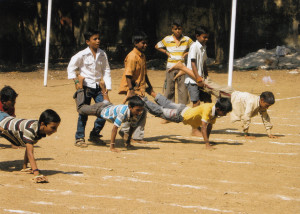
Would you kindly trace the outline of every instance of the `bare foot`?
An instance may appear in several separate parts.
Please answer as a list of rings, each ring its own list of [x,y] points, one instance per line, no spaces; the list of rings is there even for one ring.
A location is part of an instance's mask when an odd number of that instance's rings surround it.
[[[214,146],[210,144],[206,144],[206,149],[209,150],[215,150],[217,148],[214,147],[212,147]]]
[[[167,71],[168,72],[170,72],[174,70],[182,70],[180,69],[184,66],[182,62],[178,61],[180,62],[178,62]]]
[[[185,75],[185,74],[181,69],[175,76],[173,79],[175,80],[181,76]]]
[[[279,137],[274,135],[270,134],[272,135],[268,135],[269,138],[277,138]]]

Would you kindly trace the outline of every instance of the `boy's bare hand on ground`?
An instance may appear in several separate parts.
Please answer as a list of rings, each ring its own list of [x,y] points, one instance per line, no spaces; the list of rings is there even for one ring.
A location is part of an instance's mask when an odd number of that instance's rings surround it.
[[[206,144],[206,149],[209,150],[215,150],[217,148],[213,147],[213,145],[209,143],[210,144]]]
[[[33,180],[34,183],[48,183],[48,180],[46,176],[40,174],[40,175],[35,176],[32,180]]]

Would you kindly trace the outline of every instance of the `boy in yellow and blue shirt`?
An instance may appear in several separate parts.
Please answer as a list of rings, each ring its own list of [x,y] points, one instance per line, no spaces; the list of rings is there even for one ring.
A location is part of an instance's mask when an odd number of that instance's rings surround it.
[[[146,92],[150,95],[155,98],[156,104],[150,101],[146,98],[143,98],[146,108],[151,114],[169,121],[178,123],[181,122],[186,125],[190,125],[194,128],[201,127],[201,132],[207,149],[212,149],[212,146],[209,142],[209,138],[212,128],[213,124],[215,124],[217,117],[224,116],[232,110],[232,105],[230,99],[226,98],[221,98],[215,103],[205,103],[202,105],[192,108],[187,106],[183,104],[177,104],[169,100],[161,94],[156,94],[151,88],[147,88]]]

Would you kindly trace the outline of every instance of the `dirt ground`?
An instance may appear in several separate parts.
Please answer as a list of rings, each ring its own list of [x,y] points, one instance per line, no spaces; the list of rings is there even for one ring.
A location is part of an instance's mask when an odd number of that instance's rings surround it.
[[[49,71],[48,87],[43,87],[43,70],[27,73],[16,72],[0,73],[0,87],[11,85],[19,94],[16,105],[16,113],[19,118],[37,119],[42,111],[48,108],[54,109],[60,114],[62,121],[57,133],[40,141],[35,148],[35,154],[38,166],[49,179],[49,184],[34,184],[30,179],[34,176],[20,172],[25,149],[12,149],[4,139],[0,137],[0,213],[150,213],[250,213],[291,214],[300,213],[300,101],[300,80],[298,74],[292,74],[287,70],[264,70],[233,72],[233,87],[237,90],[250,92],[259,95],[262,91],[271,90],[277,99],[275,105],[270,108],[269,113],[274,126],[273,131],[279,138],[269,140],[259,115],[251,120],[250,132],[256,136],[256,140],[246,140],[241,134],[241,123],[231,123],[229,116],[217,120],[210,139],[216,143],[216,150],[210,151],[206,150],[202,138],[190,137],[191,128],[182,124],[160,124],[161,119],[148,115],[144,138],[149,144],[135,144],[137,150],[126,150],[122,145],[121,139],[118,135],[117,143],[122,153],[111,153],[109,147],[98,146],[91,144],[86,148],[74,147],[74,137],[78,116],[72,96],[74,92],[74,85],[67,77],[65,70]],[[124,97],[116,94],[123,69],[112,70],[113,91],[109,94],[113,104],[120,104]],[[150,71],[149,76],[156,92],[161,92],[164,78],[164,71]],[[214,72],[209,75],[213,80],[219,83],[227,84],[227,74]],[[108,122],[102,132],[104,140],[109,143],[112,125]],[[86,134],[92,129],[94,117],[90,117],[86,130]],[[273,82],[265,84],[262,80],[264,76],[270,76]]]

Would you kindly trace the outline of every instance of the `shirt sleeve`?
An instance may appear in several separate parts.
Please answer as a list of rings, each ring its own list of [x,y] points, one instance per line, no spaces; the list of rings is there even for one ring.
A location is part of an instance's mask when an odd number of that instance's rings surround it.
[[[260,113],[262,120],[268,134],[270,134],[270,130],[271,130],[273,126],[270,121],[270,118],[267,112],[268,111],[262,111],[258,112]]]
[[[72,57],[67,68],[68,75],[68,79],[71,79],[76,78],[76,71],[80,66],[81,68],[82,62],[82,58],[78,52],[77,54]]]
[[[134,72],[136,69],[136,63],[135,56],[131,54],[129,55],[128,56],[125,62],[125,75],[128,76],[133,76]]]
[[[201,116],[201,120],[204,122],[209,123],[213,122],[211,120],[211,113],[212,109],[211,108],[207,108],[203,110]]]
[[[188,47],[192,47],[190,46],[194,43],[192,39],[189,38],[188,43]]]
[[[164,39],[158,42],[157,45],[158,48],[165,48],[166,47],[166,43],[165,38]]]
[[[103,78],[104,81],[106,85],[107,90],[111,90],[112,89],[111,76],[111,72],[107,56],[107,55],[104,51],[104,58],[102,66],[102,70],[104,71]]]
[[[190,48],[189,52],[190,58],[191,59],[196,59],[197,58],[196,53],[196,49],[195,45],[192,45]]]

